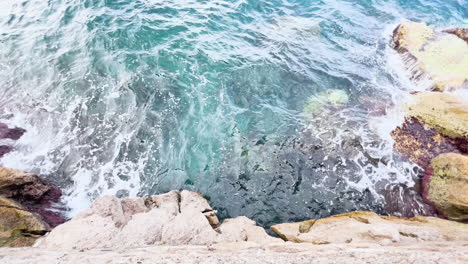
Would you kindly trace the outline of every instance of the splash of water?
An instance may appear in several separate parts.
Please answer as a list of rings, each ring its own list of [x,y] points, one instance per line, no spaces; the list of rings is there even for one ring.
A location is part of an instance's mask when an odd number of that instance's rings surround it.
[[[14,145],[15,149],[1,160],[2,165],[38,173],[59,183],[65,190],[65,201],[72,215],[100,195],[138,196],[181,188],[199,191],[212,200],[212,204],[225,216],[248,215],[263,224],[326,216],[334,213],[357,209],[383,210],[380,190],[389,183],[412,185],[417,174],[413,165],[402,160],[392,152],[389,131],[402,120],[402,112],[395,107],[408,90],[421,89],[410,82],[399,58],[388,45],[392,29],[404,19],[421,20],[438,27],[461,25],[467,9],[465,1],[344,1],[232,1],[210,0],[201,1],[95,0],[22,1],[9,0],[0,2],[0,54],[1,122],[26,129],[27,133]],[[350,97],[346,104],[338,107],[324,108],[320,115],[313,116],[302,113],[307,100],[329,89],[343,90]]]

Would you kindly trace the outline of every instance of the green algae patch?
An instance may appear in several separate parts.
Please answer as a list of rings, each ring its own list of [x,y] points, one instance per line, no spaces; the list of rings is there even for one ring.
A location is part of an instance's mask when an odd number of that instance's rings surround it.
[[[37,238],[49,231],[50,227],[46,223],[41,220],[39,216],[27,211],[19,204],[7,198],[0,197],[0,246],[9,246],[16,247],[31,246]]]

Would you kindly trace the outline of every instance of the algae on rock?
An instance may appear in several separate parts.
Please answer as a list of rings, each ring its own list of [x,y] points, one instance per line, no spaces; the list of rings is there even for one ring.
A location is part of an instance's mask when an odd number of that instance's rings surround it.
[[[304,108],[304,113],[307,115],[314,114],[322,111],[324,107],[328,106],[337,107],[342,106],[348,103],[349,99],[348,94],[344,90],[336,89],[331,89],[318,93],[318,95],[309,97]]]
[[[41,220],[39,216],[33,213],[27,211],[19,204],[9,199],[0,196],[0,247],[5,246],[11,246],[15,247],[22,246],[31,246],[36,239],[50,230],[48,224]]]
[[[436,208],[442,212],[448,219],[459,221],[468,221],[468,156],[454,153],[445,153],[447,154],[442,154],[432,160],[431,165],[430,165],[432,173],[426,173],[424,181],[424,197],[434,204]]]

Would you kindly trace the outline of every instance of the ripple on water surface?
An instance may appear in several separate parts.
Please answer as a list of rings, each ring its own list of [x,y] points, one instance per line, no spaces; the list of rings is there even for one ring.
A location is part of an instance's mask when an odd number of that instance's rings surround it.
[[[92,199],[103,194],[126,196],[146,195],[181,188],[199,191],[207,197],[223,217],[246,215],[265,225],[333,214],[356,209],[374,210],[383,213],[396,213],[387,208],[388,189],[411,190],[419,171],[413,165],[401,160],[393,153],[388,133],[401,116],[392,106],[410,89],[414,89],[399,68],[398,58],[388,45],[393,26],[406,19],[423,21],[439,28],[464,24],[467,7],[465,1],[385,1],[381,0],[355,1],[334,0],[326,1],[220,1],[88,0],[26,1],[6,0],[0,2],[0,54],[1,122],[25,128],[28,132],[14,145],[15,150],[1,159],[2,165],[40,173],[58,182],[65,190],[65,201],[73,213],[87,206]]]

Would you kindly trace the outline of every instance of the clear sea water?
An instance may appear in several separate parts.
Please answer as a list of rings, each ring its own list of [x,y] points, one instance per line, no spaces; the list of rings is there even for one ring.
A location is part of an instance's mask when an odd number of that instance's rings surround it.
[[[403,120],[398,105],[410,90],[418,89],[409,80],[399,57],[390,47],[391,34],[396,25],[407,20],[424,22],[437,29],[468,25],[468,2],[464,0],[309,0],[206,0],[202,1],[162,0],[1,0],[0,8],[0,122],[26,129],[27,133],[18,142],[7,142],[16,149],[0,160],[0,165],[35,172],[54,181],[64,189],[64,200],[70,216],[87,207],[96,196],[114,194],[123,197],[149,195],[175,189],[195,190],[207,197],[222,217],[245,215],[264,225],[324,216],[359,209],[385,213],[385,187],[397,185],[412,188],[418,176],[418,168],[393,153],[389,132]],[[329,100],[331,90],[342,98],[338,103]]]

